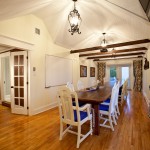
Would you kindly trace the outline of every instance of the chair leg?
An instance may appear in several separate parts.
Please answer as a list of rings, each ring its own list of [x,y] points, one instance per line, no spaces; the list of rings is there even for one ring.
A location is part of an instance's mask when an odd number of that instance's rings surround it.
[[[81,125],[78,125],[78,130],[77,143],[77,148],[79,148],[80,144],[81,131]]]
[[[92,122],[93,127],[95,127],[95,112],[93,108],[92,109],[92,117],[93,115],[92,120],[93,124]]]
[[[114,124],[117,125],[117,123],[115,119],[115,115],[113,114],[112,116]]]
[[[120,113],[118,105],[116,107],[118,115],[120,115]]]
[[[112,122],[111,116],[109,116],[109,120],[110,126],[112,130],[113,132],[114,130],[114,128]]]
[[[92,134],[92,118],[90,121],[90,126],[91,136]]]
[[[118,119],[117,110],[115,110],[114,114],[116,119]]]
[[[61,120],[60,125],[60,136],[59,140],[62,140],[63,132],[63,124]]]

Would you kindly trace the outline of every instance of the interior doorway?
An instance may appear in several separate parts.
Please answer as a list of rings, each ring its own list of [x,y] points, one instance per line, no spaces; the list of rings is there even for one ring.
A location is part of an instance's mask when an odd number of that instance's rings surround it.
[[[124,81],[129,78],[129,67],[121,67],[122,79]]]
[[[0,87],[1,101],[2,105],[6,106],[11,108],[11,112],[17,114],[22,114],[27,115],[28,113],[28,71],[28,55],[27,51],[14,51],[7,53],[0,54],[0,71],[1,69],[0,78]]]
[[[10,83],[11,85],[10,80],[10,53],[8,52],[6,53],[4,53],[0,55],[0,65],[1,75],[0,73],[1,79],[0,85],[1,91],[0,89],[1,102],[2,104],[9,107],[11,106],[10,91]]]
[[[121,80],[124,82],[127,78],[128,80],[128,89],[130,86],[130,70],[129,66],[124,66],[126,67],[121,67]]]
[[[132,89],[133,85],[133,76],[131,75],[133,70],[133,69],[132,65],[128,64],[130,65],[120,64],[117,65],[115,64],[108,66],[107,72],[108,76],[106,76],[108,82],[109,81],[113,81],[111,82],[118,80],[122,81],[124,82],[127,78],[128,80],[128,89]]]

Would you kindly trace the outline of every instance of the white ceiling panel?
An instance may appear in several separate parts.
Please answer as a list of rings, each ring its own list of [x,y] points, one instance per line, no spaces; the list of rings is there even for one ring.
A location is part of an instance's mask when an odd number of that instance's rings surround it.
[[[71,10],[73,10],[73,4],[72,0],[0,0],[0,20],[3,20],[27,14],[33,14],[42,19],[47,27],[49,32],[51,35],[54,42],[59,45],[71,49],[77,49],[90,47],[99,46],[102,39],[102,33],[105,32],[107,33],[106,38],[109,44],[112,44],[120,42],[126,42],[132,40],[138,40],[148,38],[150,38],[150,23],[147,18],[138,0],[77,0],[76,7],[80,14],[82,19],[81,27],[80,28],[81,34],[76,34],[72,35],[68,32],[69,26],[68,19],[68,15]]]

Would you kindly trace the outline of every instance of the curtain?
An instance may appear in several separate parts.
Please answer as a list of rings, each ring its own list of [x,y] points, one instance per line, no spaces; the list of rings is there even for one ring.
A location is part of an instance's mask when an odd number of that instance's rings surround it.
[[[98,76],[97,77],[100,82],[100,85],[103,86],[104,84],[104,80],[106,68],[106,63],[104,62],[98,62]]]
[[[133,63],[133,74],[135,78],[134,83],[134,89],[135,91],[139,91],[139,93],[142,89],[142,60],[134,60]]]

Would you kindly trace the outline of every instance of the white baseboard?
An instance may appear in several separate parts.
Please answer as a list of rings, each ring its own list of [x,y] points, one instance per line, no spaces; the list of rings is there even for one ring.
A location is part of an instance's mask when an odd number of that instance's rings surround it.
[[[30,115],[35,115],[43,112],[56,107],[58,106],[58,102],[54,102],[54,103],[49,104],[45,106],[40,107],[34,110],[29,110],[29,115],[32,116]]]
[[[143,90],[143,94],[146,101],[148,108],[150,105],[150,100],[144,91]]]

